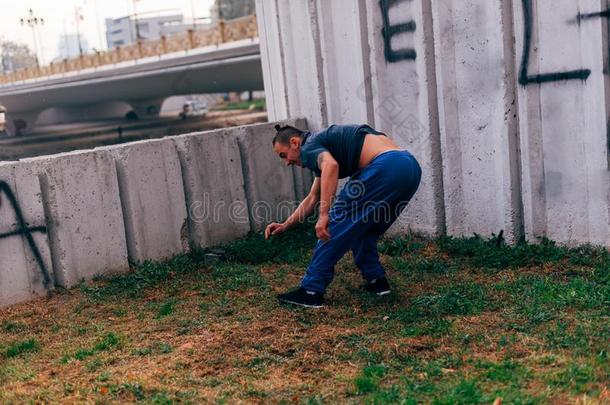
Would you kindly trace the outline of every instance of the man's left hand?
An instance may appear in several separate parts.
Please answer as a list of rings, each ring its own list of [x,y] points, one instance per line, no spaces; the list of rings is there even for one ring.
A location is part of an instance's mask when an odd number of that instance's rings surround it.
[[[322,240],[327,241],[331,238],[331,236],[328,230],[329,223],[329,219],[328,215],[323,215],[325,216],[320,216],[317,222],[315,227],[317,239],[318,238]]]

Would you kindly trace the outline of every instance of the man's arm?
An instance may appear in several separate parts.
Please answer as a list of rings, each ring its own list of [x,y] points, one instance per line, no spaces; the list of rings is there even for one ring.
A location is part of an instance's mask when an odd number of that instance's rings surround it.
[[[309,193],[303,200],[292,214],[282,224],[274,223],[267,225],[265,232],[265,238],[267,239],[272,235],[276,235],[284,232],[298,223],[302,222],[313,213],[316,205],[320,199],[320,178],[316,177]]]
[[[320,178],[316,176],[313,183],[309,193],[303,200],[299,205],[295,211],[291,214],[289,218],[284,221],[283,225],[288,229],[292,227],[297,224],[302,222],[313,213],[316,205],[320,199]]]
[[[338,163],[329,152],[323,152],[318,157],[318,166],[321,170],[320,185],[321,190],[320,195],[320,205],[319,218],[316,227],[316,233],[317,237],[323,240],[328,240],[331,236],[328,231],[329,217],[329,211],[337,190],[339,167]]]

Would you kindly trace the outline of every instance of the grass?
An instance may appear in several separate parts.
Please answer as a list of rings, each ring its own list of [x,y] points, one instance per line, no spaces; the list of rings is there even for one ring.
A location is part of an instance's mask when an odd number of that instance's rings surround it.
[[[239,110],[249,109],[253,104],[256,109],[265,110],[265,99],[255,99],[252,101],[230,102],[226,102],[215,106],[209,109],[212,111]]]
[[[4,356],[7,358],[11,358],[19,356],[25,353],[36,352],[40,350],[40,346],[35,339],[28,339],[28,340],[17,342],[10,345],[8,347],[4,352]]]
[[[156,404],[189,403],[243,403],[488,404],[499,398],[509,404],[610,403],[610,259],[606,251],[588,246],[570,250],[547,240],[507,247],[501,237],[427,240],[413,236],[381,241],[379,251],[395,291],[389,297],[373,297],[360,290],[361,282],[349,256],[336,266],[336,279],[327,293],[328,307],[317,311],[281,307],[274,298],[277,293],[298,285],[316,239],[311,224],[267,242],[256,233],[221,248],[227,260],[212,264],[206,262],[206,251],[196,251],[162,263],[144,263],[125,275],[98,278],[67,291],[0,311],[0,403],[46,402],[139,403]]]

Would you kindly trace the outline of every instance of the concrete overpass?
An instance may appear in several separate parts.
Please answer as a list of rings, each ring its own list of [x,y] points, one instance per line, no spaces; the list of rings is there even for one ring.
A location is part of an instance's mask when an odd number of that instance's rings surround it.
[[[114,118],[123,115],[127,104],[141,117],[153,117],[158,115],[164,100],[168,97],[176,95],[214,93],[234,91],[264,90],[258,39],[254,38],[156,56],[55,75],[0,85],[0,103],[6,107],[7,128],[10,134],[23,134],[31,132],[40,114],[47,111],[55,122],[67,122],[88,119]]]

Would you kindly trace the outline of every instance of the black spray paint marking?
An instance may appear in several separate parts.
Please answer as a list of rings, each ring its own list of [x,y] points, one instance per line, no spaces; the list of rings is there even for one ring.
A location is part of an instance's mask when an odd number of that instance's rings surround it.
[[[610,20],[610,9],[608,10],[592,13],[587,13],[585,14],[579,13],[577,17],[576,18],[576,22],[580,23],[581,21],[586,20],[597,18],[609,18]]]
[[[524,45],[522,59],[519,76],[519,83],[524,86],[534,83],[540,84],[544,83],[567,80],[585,80],[591,75],[591,70],[587,69],[543,74],[529,76],[528,71],[530,53],[531,49],[532,33],[532,0],[523,0],[524,22]]]
[[[394,63],[403,60],[415,60],[417,55],[415,49],[402,49],[394,50],[391,43],[392,37],[401,33],[410,32],[414,32],[416,29],[416,24],[413,20],[403,23],[392,25],[390,24],[389,13],[390,8],[396,3],[402,0],[381,0],[379,2],[381,10],[383,22],[382,34],[384,42],[384,53],[386,61],[390,63]]]
[[[46,289],[50,286],[51,280],[47,269],[37,245],[32,235],[35,232],[47,233],[47,228],[43,226],[35,227],[29,227],[24,218],[23,213],[11,188],[6,182],[0,180],[0,205],[2,194],[6,195],[15,215],[17,222],[17,230],[10,232],[0,234],[0,239],[2,239],[17,236],[23,236],[26,240],[35,259],[43,275],[43,283]]]

